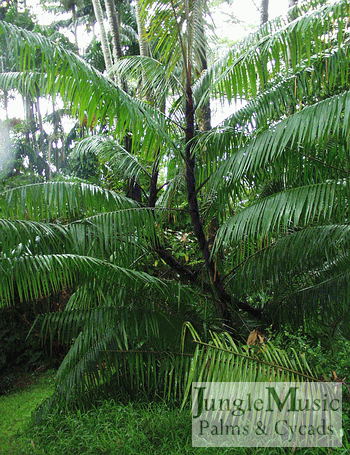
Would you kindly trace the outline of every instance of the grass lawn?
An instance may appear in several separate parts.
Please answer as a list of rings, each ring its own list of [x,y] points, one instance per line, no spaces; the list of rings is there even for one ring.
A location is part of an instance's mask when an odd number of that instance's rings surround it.
[[[14,392],[10,394],[0,396],[0,453],[11,453],[15,445],[14,436],[21,432],[25,425],[30,421],[31,413],[40,402],[51,394],[53,389],[55,372],[49,371],[40,376],[40,378],[25,389],[21,391]]]

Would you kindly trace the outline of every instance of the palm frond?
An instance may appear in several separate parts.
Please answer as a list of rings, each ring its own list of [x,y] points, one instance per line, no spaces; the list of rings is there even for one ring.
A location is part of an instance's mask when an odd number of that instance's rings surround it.
[[[162,216],[158,216],[154,210],[143,208],[135,207],[122,210],[99,214],[92,217],[88,217],[71,224],[68,227],[69,234],[75,247],[75,251],[81,254],[85,251],[89,251],[93,256],[97,256],[119,264],[129,261],[129,266],[136,258],[140,254],[145,251],[150,251],[159,243],[159,239],[162,238]]]
[[[39,411],[39,416],[48,411],[58,404],[71,406],[75,402],[85,404],[97,394],[101,398],[101,389],[108,388],[125,395],[136,395],[141,393],[149,396],[159,396],[169,399],[181,399],[191,360],[191,352],[182,352],[180,346],[181,328],[184,321],[181,317],[169,318],[155,307],[152,312],[144,308],[129,308],[112,306],[80,311],[69,311],[59,314],[48,314],[42,323],[42,336],[53,335],[57,329],[61,340],[74,341],[73,346],[58,370],[56,389],[48,404]]]
[[[319,267],[314,269],[310,269],[308,273],[304,272],[298,281],[294,277],[294,283],[291,279],[284,291],[277,294],[266,311],[266,318],[281,323],[287,320],[291,327],[299,327],[302,322],[307,329],[314,326],[322,327],[325,334],[328,331],[334,335],[335,329],[344,337],[349,338],[349,295],[350,259],[347,253],[341,254]]]
[[[138,84],[137,89],[141,89],[141,97],[147,99],[151,100],[154,105],[160,107],[165,105],[166,99],[168,94],[181,94],[183,91],[183,85],[174,73],[168,72],[166,65],[155,59],[150,57],[140,56],[131,56],[133,57],[123,58],[112,68],[119,73],[121,77],[126,78],[130,81]],[[142,84],[138,83],[142,79]]]
[[[190,332],[197,346],[194,354],[183,403],[185,403],[190,392],[192,382],[295,382],[318,381],[320,376],[320,372],[312,371],[304,356],[300,356],[293,349],[293,355],[275,347],[270,342],[258,347],[239,346],[228,333],[217,334],[212,332],[210,342],[206,343],[202,341],[191,325],[187,323],[187,328]]]
[[[344,37],[344,31],[348,13],[348,0],[342,0],[331,5],[327,4],[309,11],[290,22],[282,24],[280,19],[270,24],[273,28],[269,30],[266,25],[233,47],[229,54],[212,66],[203,79],[203,84],[210,89],[211,93],[229,100],[241,98],[247,99],[251,95],[256,96],[258,89],[257,73],[259,77],[260,83],[264,87],[264,74],[276,75],[284,68],[296,71],[300,61],[308,60],[309,64],[315,55],[322,55],[328,47],[328,43],[332,40],[341,47]],[[272,63],[272,72],[269,67]]]
[[[141,282],[147,286],[154,286],[160,289],[166,287],[160,280],[145,273],[127,269],[93,257],[68,254],[36,255],[12,255],[11,257],[1,256],[0,261],[0,267],[2,278],[0,285],[0,298],[1,306],[12,305],[16,294],[21,301],[35,300],[59,291],[64,287],[71,287],[77,284],[78,278],[81,283],[85,281],[97,280],[101,289],[108,289],[115,293],[122,283],[128,282],[128,290],[132,290],[134,282]]]
[[[26,249],[27,253],[31,252],[31,253],[35,254],[39,252],[52,250],[56,251],[70,247],[70,243],[66,237],[67,233],[66,229],[62,226],[54,224],[14,220],[0,219],[0,237],[2,241],[0,249],[3,254],[17,248]]]
[[[269,168],[277,159],[288,158],[292,152],[295,157],[294,149],[308,150],[310,145],[327,140],[330,136],[335,138],[341,135],[348,139],[350,131],[348,127],[350,111],[349,107],[350,91],[336,95],[307,107],[274,125],[261,133],[253,136],[248,143],[237,149],[223,161],[213,161],[213,165],[218,167],[209,180],[207,185],[217,189],[224,186],[226,192],[230,183],[238,182],[248,175],[252,176],[259,170]],[[230,143],[235,136],[235,129],[228,127],[220,135],[219,142],[215,146],[225,147],[228,153],[231,147]],[[215,133],[212,134],[215,141]],[[305,161],[305,167],[309,163]]]
[[[78,114],[81,120],[87,112],[88,122],[95,121],[110,125],[118,137],[123,138],[129,129],[133,131],[133,145],[136,150],[148,150],[152,151],[166,141],[171,145],[173,140],[167,133],[164,114],[146,104],[131,97],[122,91],[112,80],[107,78],[87,63],[79,56],[65,49],[58,44],[39,34],[24,30],[5,22],[0,22],[0,30],[14,49],[14,55],[18,60],[18,64],[22,72],[23,81],[28,80],[27,71],[37,74],[38,70],[36,62],[38,49],[41,55],[40,79],[40,94],[60,95],[64,102],[70,106],[72,112]],[[17,84],[21,84],[17,77]]]
[[[149,180],[151,177],[148,171],[140,162],[137,156],[131,154],[117,142],[106,138],[101,135],[94,135],[96,136],[87,137],[76,143],[71,153],[71,158],[79,158],[91,152],[97,155],[102,163],[108,163],[108,165],[112,167],[116,175],[122,178],[135,178],[137,181],[141,175],[146,176]]]
[[[107,211],[112,211],[119,208],[131,207],[135,207],[136,203],[123,195],[103,189],[95,185],[79,182],[60,181],[62,182],[49,182],[41,184],[33,184],[15,188],[6,191],[0,194],[0,211],[2,215],[10,218],[14,218],[38,220],[46,219],[47,221],[61,217],[65,219],[72,220],[79,218],[82,214],[91,215]]]
[[[257,201],[232,217],[220,227],[217,234],[214,254],[223,246],[232,243],[237,244],[256,237],[257,235],[263,238],[272,233],[278,238],[279,232],[286,232],[287,228],[303,226],[316,221],[322,223],[332,220],[344,220],[347,216],[347,202],[349,181],[345,180],[340,180],[289,189]]]
[[[289,231],[286,235],[279,238],[275,238],[261,245],[255,243],[251,251],[245,251],[238,246],[237,251],[237,262],[227,278],[232,283],[236,293],[256,293],[263,283],[268,283],[274,290],[278,287],[285,289],[294,277],[313,275],[326,265],[331,263],[346,251],[348,247],[350,231],[350,225],[325,225],[323,226],[311,226],[301,230]]]

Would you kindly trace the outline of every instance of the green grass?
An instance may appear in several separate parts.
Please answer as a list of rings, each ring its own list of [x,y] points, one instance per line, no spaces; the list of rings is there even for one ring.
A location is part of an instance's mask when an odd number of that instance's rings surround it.
[[[53,390],[54,379],[55,371],[49,371],[44,374],[34,383],[22,391],[6,395],[0,396],[0,453],[12,453],[10,451],[16,443],[13,438],[29,423],[32,412],[41,401],[49,396]]]
[[[315,454],[322,455],[336,454],[341,455],[350,454],[350,444],[340,449],[302,449],[260,448],[256,449],[248,448],[243,449],[231,448],[227,449],[211,448],[193,448],[191,442],[191,418],[189,410],[181,410],[163,403],[130,403],[125,405],[112,401],[104,401],[100,406],[84,413],[79,412],[62,413],[52,416],[40,425],[27,428],[25,432],[13,440],[13,447],[12,454],[88,455],[92,454],[151,455],[172,455],[201,454],[218,455],[224,454],[231,455],[284,455],[288,454],[307,455]]]
[[[165,403],[133,403],[123,404],[112,400],[106,401],[84,413],[79,411],[66,413],[62,411],[51,416],[39,425],[34,425],[30,419],[31,411],[45,398],[50,395],[54,381],[52,373],[46,373],[37,383],[30,386],[27,390],[0,397],[0,453],[6,454],[71,455],[107,454],[136,455],[185,455],[190,454],[207,455],[313,455],[350,455],[350,443],[343,440],[344,444],[342,449],[314,448],[293,450],[289,448],[247,448],[243,449],[233,448],[226,449],[214,448],[193,448],[191,440],[191,417],[189,409],[180,410],[176,407]]]

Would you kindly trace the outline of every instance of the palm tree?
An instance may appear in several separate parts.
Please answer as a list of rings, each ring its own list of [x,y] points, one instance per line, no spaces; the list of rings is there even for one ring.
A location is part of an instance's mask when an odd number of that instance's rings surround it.
[[[101,6],[100,0],[92,0],[92,2],[96,19],[99,25],[100,31],[102,49],[106,66],[106,70],[109,71],[113,64],[112,56],[108,41],[107,35],[104,24],[102,7]]]
[[[245,354],[228,335],[208,335],[207,326],[222,332],[223,327],[242,339],[254,328],[269,325],[295,327],[304,324],[325,332],[349,335],[348,288],[349,262],[348,247],[349,237],[348,212],[349,56],[347,50],[349,1],[343,0],[331,5],[304,4],[293,22],[276,19],[233,47],[228,54],[196,79],[193,70],[201,43],[198,16],[202,2],[149,2],[154,11],[149,34],[159,59],[145,57],[148,84],[178,90],[178,96],[165,115],[159,108],[131,97],[80,58],[36,34],[0,24],[5,36],[27,56],[25,72],[0,75],[2,90],[21,84],[30,89],[37,80],[43,93],[58,93],[78,113],[108,125],[115,139],[99,136],[81,142],[77,148],[93,151],[120,176],[139,175],[156,198],[144,206],[114,192],[84,183],[54,182],[7,191],[0,196],[2,238],[0,294],[2,305],[12,305],[18,300],[32,301],[68,288],[73,290],[69,303],[62,313],[46,314],[40,322],[43,334],[59,334],[62,340],[74,342],[60,369],[57,389],[51,403],[87,399],[96,391],[117,380],[121,390],[133,393],[137,390],[181,398],[186,383],[198,376],[202,381],[219,371],[222,378],[242,377],[247,363],[257,366],[255,378],[273,377],[316,380],[319,375],[271,347],[266,353],[272,370],[259,367],[265,359]],[[232,102],[242,98],[248,103],[218,127],[202,133],[196,130],[195,113],[212,95]],[[33,50],[40,48],[46,72],[36,73]],[[219,227],[211,244],[206,228],[215,214]],[[230,369],[215,352],[224,352],[227,359],[245,358]],[[172,219],[183,217],[187,232],[172,229]],[[120,145],[129,131],[133,132],[130,152]],[[193,245],[183,257],[175,245],[183,246],[189,238]],[[154,164],[163,168],[163,181],[153,174]],[[124,64],[124,68],[139,68],[136,58]],[[193,337],[199,347],[195,353],[189,339]],[[201,368],[211,357],[210,368]]]
[[[261,3],[261,12],[260,10],[261,15],[261,19],[260,21],[261,25],[266,24],[264,23],[268,22],[268,16],[269,0],[262,0]]]
[[[112,42],[114,62],[116,62],[118,58],[120,58],[123,56],[121,46],[119,27],[114,1],[112,0],[105,0],[105,3],[108,20],[112,31]]]

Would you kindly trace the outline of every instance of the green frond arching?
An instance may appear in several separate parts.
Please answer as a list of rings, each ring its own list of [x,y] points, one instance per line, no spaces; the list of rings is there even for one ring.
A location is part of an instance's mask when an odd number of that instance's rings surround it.
[[[33,184],[19,187],[0,193],[0,212],[3,217],[36,220],[63,218],[67,220],[73,220],[85,213],[86,216],[128,207],[131,208],[137,206],[135,202],[124,196],[91,184],[79,182],[60,181],[62,182],[48,182],[41,184]]]
[[[349,79],[349,57],[344,47],[328,51],[320,58],[316,56],[312,58],[311,62],[301,62],[296,72],[286,76],[281,74],[262,92],[252,99],[244,106],[230,116],[220,125],[216,129],[223,132],[227,128],[236,128],[235,133],[241,136],[240,141],[244,140],[244,135],[248,135],[252,129],[260,131],[282,118],[305,107],[330,96],[334,89],[338,94],[340,89],[346,90]],[[194,85],[194,95],[198,103],[203,102],[199,96],[203,87],[202,78]],[[222,155],[227,151],[227,147],[217,151]],[[203,139],[198,142],[207,142],[205,134]],[[214,128],[211,135],[215,134]],[[196,90],[200,91],[198,96]]]
[[[101,352],[107,347],[113,348],[113,341],[107,335],[106,339],[102,336],[89,351],[81,362],[73,366],[66,378],[57,385],[53,395],[36,410],[36,420],[42,419],[57,408],[66,405],[66,407],[83,406],[89,407],[94,400],[99,400],[113,396],[138,398],[145,393],[151,398],[173,401],[181,401],[191,361],[191,353],[172,352],[168,350],[156,351],[148,348],[128,352],[115,350],[111,352]],[[100,362],[92,368],[96,358]],[[79,388],[74,388],[75,383],[79,383]],[[95,355],[101,353],[100,357]],[[103,376],[100,370],[104,371]],[[84,389],[80,388],[84,384]]]
[[[32,301],[59,291],[64,287],[70,287],[77,283],[79,276],[79,282],[97,280],[101,289],[108,289],[112,292],[116,292],[120,285],[127,282],[131,292],[134,282],[141,282],[147,286],[153,286],[166,289],[165,285],[158,279],[143,272],[127,269],[93,257],[68,254],[36,255],[21,255],[14,252],[9,258],[4,255],[0,258],[0,266],[2,274],[2,279],[0,283],[0,298],[1,306],[11,305],[17,294],[20,301]]]
[[[139,80],[142,79],[142,83],[140,87],[136,87],[137,90],[141,90],[141,98],[145,98],[152,102],[152,104],[161,108],[166,105],[166,98],[168,94],[181,94],[183,90],[183,85],[174,73],[167,71],[166,65],[153,58],[145,56],[133,56],[122,59],[112,68],[119,73],[121,77],[127,79],[130,83],[139,84]]]
[[[287,288],[285,293],[278,296],[268,309],[266,317],[270,317],[274,314],[274,320],[278,323],[284,323],[287,319],[291,327],[298,327],[302,324],[307,328],[316,328],[321,329],[325,337],[338,337],[349,339],[350,335],[349,326],[349,287],[350,269],[349,254],[343,254],[334,259],[331,263],[317,269],[311,270],[309,274],[304,274],[304,279],[299,286]]]
[[[284,119],[259,134],[253,136],[248,143],[239,148],[234,148],[230,155],[221,161],[213,162],[213,166],[217,166],[217,170],[213,172],[207,184],[213,189],[225,188],[229,187],[231,182],[235,183],[248,176],[267,168],[271,168],[278,159],[285,160],[291,157],[295,160],[299,155],[293,151],[299,148],[304,155],[310,149],[310,145],[322,143],[332,137],[336,139],[340,136],[348,138],[349,134],[348,121],[350,113],[349,104],[350,91],[333,96],[303,109]],[[213,147],[217,147],[222,150],[226,149],[228,155],[235,139],[235,129],[228,127],[219,135],[217,142],[215,137],[217,132],[209,133],[208,138],[212,137],[214,142]],[[210,138],[206,146],[210,149]],[[304,168],[309,162],[305,160]]]
[[[204,134],[197,141],[194,149],[206,165],[200,167],[200,182],[204,181],[211,177],[206,186],[212,190],[223,186],[226,194],[228,185],[238,195],[242,194],[242,178],[253,174],[256,181],[256,174],[267,167],[264,162],[258,161],[252,170],[250,166],[257,155],[268,161],[268,170],[262,177],[264,181],[271,177],[271,163],[280,167],[285,168],[291,163],[288,169],[289,174],[299,172],[301,168],[311,168],[310,163],[303,161],[303,156],[310,157],[313,168],[318,163],[320,170],[322,161],[333,169],[339,168],[345,178],[343,164],[339,165],[340,146],[342,142],[344,148],[347,135],[347,121],[343,122],[343,118],[346,114],[348,72],[342,68],[349,68],[348,55],[344,47],[327,52],[320,59],[313,57],[311,66],[306,62],[297,72],[286,77],[281,75],[262,93],[229,117],[224,123]],[[333,148],[337,147],[337,153],[325,153],[321,161],[319,156],[314,159],[315,149],[327,146],[328,135],[334,143]],[[322,174],[327,178],[329,171],[326,166],[322,166]],[[329,68],[334,68],[333,74],[339,75],[331,80]],[[274,149],[277,154],[269,156]],[[332,122],[328,130],[327,122]],[[212,173],[212,169],[217,169],[217,173]],[[295,128],[295,134],[291,131]]]
[[[287,287],[293,276],[306,276],[320,270],[343,254],[348,249],[350,230],[350,226],[344,225],[335,225],[313,226],[300,230],[293,231],[293,227],[286,235],[279,238],[267,237],[253,244],[252,249],[245,251],[238,246],[237,257],[231,271],[226,278],[228,282],[232,281],[236,293],[253,293],[259,290],[262,284],[266,283],[275,289],[280,285],[281,289]]]
[[[145,208],[134,207],[128,209],[99,214],[71,224],[67,228],[76,252],[81,252],[87,249],[94,256],[101,257],[118,264],[125,263],[126,267],[130,266],[142,252],[151,251],[159,242],[163,238],[162,221],[162,211]]]
[[[101,399],[101,389],[119,390],[121,395],[128,394],[136,396],[140,394],[153,395],[167,399],[180,400],[182,396],[191,361],[192,348],[186,346],[187,351],[181,350],[181,329],[185,319],[179,314],[169,317],[166,312],[152,303],[153,311],[149,312],[147,306],[141,305],[135,308],[117,305],[110,307],[100,307],[84,311],[76,310],[45,315],[41,324],[42,336],[54,335],[57,331],[62,342],[74,340],[73,346],[61,365],[57,377],[56,389],[48,404],[50,411],[56,404],[72,406],[74,402],[85,405],[97,393]]]
[[[333,220],[338,221],[344,220],[347,216],[347,200],[349,192],[349,181],[341,180],[289,189],[260,200],[245,208],[229,219],[220,228],[217,233],[214,254],[222,247],[231,243],[236,244],[261,236],[263,238],[270,234],[278,237],[280,233],[286,232],[288,228],[303,226],[316,221],[322,223]]]
[[[276,326],[282,326],[287,323],[295,328],[303,326],[309,328],[316,326],[325,330],[337,321],[340,316],[342,323],[338,322],[340,333],[344,336],[349,337],[346,321],[348,317],[348,295],[349,259],[347,254],[349,242],[349,225],[335,225],[313,226],[300,230],[291,229],[287,234],[279,238],[267,236],[245,245],[239,244],[228,253],[232,258],[229,271],[224,279],[233,294],[240,296],[248,295],[258,296],[263,292],[264,297],[267,301],[264,311],[264,319],[268,325],[273,321]]]
[[[36,97],[37,97],[38,93],[38,89],[40,82],[40,73],[32,72],[28,72],[24,74],[21,72],[2,72],[0,75],[0,85],[3,90],[7,90],[16,89],[21,93],[28,93]]]
[[[176,2],[169,2],[162,0],[153,1],[149,0],[142,1],[144,11],[152,10],[152,17],[147,35],[149,39],[154,41],[153,55],[159,56],[160,61],[166,65],[166,70],[169,75],[177,71],[182,74],[183,80],[187,77],[186,73],[188,61],[195,68],[197,60],[199,62],[205,45],[202,31],[203,23],[202,19],[206,10],[206,4],[203,0]]]
[[[96,135],[85,138],[75,144],[74,148],[70,156],[73,158],[77,158],[86,154],[87,153],[93,153],[97,155],[102,163],[106,163],[113,168],[114,171],[117,176],[123,178],[133,178],[138,179],[141,175],[149,179],[152,177],[144,166],[140,162],[137,156],[131,154],[121,145],[117,142],[106,138],[101,135]]]
[[[1,244],[0,249],[2,254],[10,254],[11,250],[18,248],[25,251],[29,254],[34,254],[40,252],[53,250],[57,251],[71,247],[70,246],[70,242],[66,237],[67,233],[66,229],[62,226],[54,224],[26,221],[0,219],[0,232]]]
[[[312,371],[305,358],[293,351],[294,356],[267,343],[259,347],[239,346],[228,333],[211,333],[211,339],[209,343],[203,342],[191,325],[187,323],[187,329],[192,335],[196,348],[191,366],[184,398],[184,404],[190,392],[192,382],[305,382],[321,380],[321,371]]]
[[[345,23],[347,19],[349,5],[347,0],[343,0],[331,5],[327,4],[298,17],[291,22],[281,25],[281,19],[271,24],[273,30],[263,27],[233,47],[229,54],[212,66],[203,79],[203,84],[210,88],[211,92],[216,95],[229,100],[241,98],[248,99],[252,96],[256,96],[258,88],[257,74],[262,85],[264,81],[263,74],[270,74],[274,77],[279,74],[281,70],[290,69],[296,71],[300,61],[307,60],[310,64],[313,57],[322,55],[328,48],[330,40],[333,39],[339,47],[343,44]],[[273,64],[272,71],[268,66],[268,62]]]
[[[60,95],[64,102],[68,104],[73,114],[77,113],[82,119],[86,112],[88,120],[108,124],[113,130],[115,135],[122,139],[129,129],[133,131],[133,139],[132,143],[135,150],[142,150],[152,154],[165,140],[171,146],[172,140],[167,132],[165,116],[159,111],[138,100],[134,99],[124,92],[109,79],[85,62],[82,58],[60,46],[39,34],[27,31],[1,21],[0,29],[15,48],[14,55],[18,57],[18,63],[22,71],[23,81],[27,78],[26,74],[36,69],[37,50],[41,53],[41,72],[39,77],[40,83],[40,94]]]

